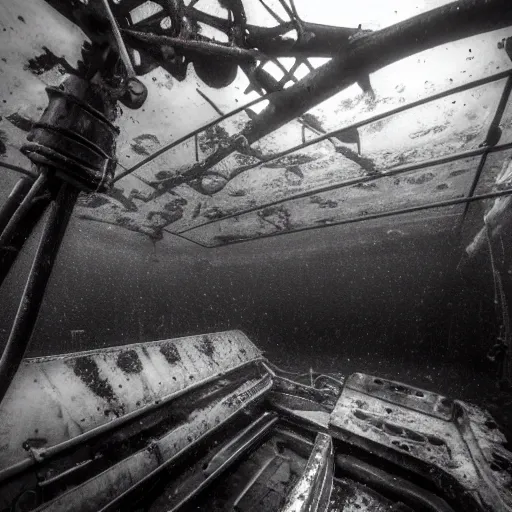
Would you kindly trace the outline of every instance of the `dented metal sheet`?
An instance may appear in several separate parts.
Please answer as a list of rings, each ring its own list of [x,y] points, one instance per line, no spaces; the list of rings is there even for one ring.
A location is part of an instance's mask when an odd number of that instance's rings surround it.
[[[32,464],[34,460],[53,454],[64,448],[150,410],[198,386],[260,358],[262,354],[241,331],[228,331],[219,333],[146,343],[73,354],[25,360],[0,407],[0,437],[5,441],[0,448],[0,478]]]
[[[446,495],[459,500],[469,509],[481,506],[494,510],[512,510],[511,474],[509,462],[512,456],[504,447],[504,437],[496,431],[496,425],[490,417],[475,407],[400,383],[362,374],[354,374],[348,378],[330,420],[330,427],[334,436],[408,468],[432,480]],[[502,462],[493,466],[495,456]]]
[[[272,385],[272,378],[267,375],[260,378],[248,380],[236,390],[193,411],[185,422],[151,443],[144,449],[128,457],[105,471],[38,508],[37,511],[58,512],[64,510],[73,510],[77,512],[95,512],[112,505],[127,492],[136,487],[162,469],[214,430],[220,427],[236,414],[251,404],[269,390]]]

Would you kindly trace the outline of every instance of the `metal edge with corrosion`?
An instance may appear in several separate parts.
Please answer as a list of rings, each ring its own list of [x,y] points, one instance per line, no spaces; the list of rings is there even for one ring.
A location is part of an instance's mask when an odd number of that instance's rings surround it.
[[[0,436],[3,440],[0,450],[0,481],[27,468],[36,462],[126,422],[176,398],[186,392],[204,385],[229,373],[262,359],[262,354],[242,332],[234,330],[200,336],[195,336],[137,344],[43,358],[25,359],[0,408]]]

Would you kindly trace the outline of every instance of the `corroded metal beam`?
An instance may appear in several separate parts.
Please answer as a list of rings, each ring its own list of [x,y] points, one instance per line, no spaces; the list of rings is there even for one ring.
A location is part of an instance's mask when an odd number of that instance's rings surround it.
[[[309,459],[303,474],[289,495],[281,512],[322,512],[326,510],[331,494],[333,474],[333,448],[331,436],[323,433],[318,433]]]
[[[181,395],[261,358],[261,353],[240,330],[221,333],[154,342],[65,355],[24,360],[0,407],[0,434],[4,442],[0,447],[0,480],[29,467],[38,459],[51,457],[65,449],[85,442],[92,437],[116,428],[138,416],[146,414]]]
[[[232,392],[211,402],[205,406],[195,409],[187,422],[171,430],[161,437],[155,440],[142,450],[137,452],[101,473],[38,508],[40,512],[59,512],[63,510],[73,510],[77,512],[90,512],[125,509],[121,504],[127,502],[125,497],[133,494],[136,490],[172,464],[187,451],[193,448],[213,431],[223,428],[233,417],[263,395],[272,385],[272,379],[267,375],[256,379],[248,380]],[[225,468],[245,452],[241,451],[226,460],[211,475],[205,475],[204,481],[184,497],[171,493],[172,498],[178,498],[167,510],[174,510],[181,502],[185,502],[207,485]],[[248,442],[252,443],[269,430],[278,418],[267,413],[258,424],[260,430],[252,432],[253,436]]]
[[[489,149],[495,146],[500,141],[502,133],[500,126],[504,114],[507,107],[512,89],[512,76],[509,76],[506,82],[499,102],[490,125],[489,125],[485,139],[482,143],[481,146]],[[477,188],[487,160],[488,150],[482,154],[482,155],[476,172],[467,197],[473,196]],[[469,209],[469,203],[467,203],[464,210],[460,223],[461,228],[467,216]]]
[[[0,167],[7,168],[5,169],[11,170],[18,173],[30,178],[33,180],[37,177],[35,173],[31,170],[25,169],[19,166],[7,163],[8,162],[0,162]]]

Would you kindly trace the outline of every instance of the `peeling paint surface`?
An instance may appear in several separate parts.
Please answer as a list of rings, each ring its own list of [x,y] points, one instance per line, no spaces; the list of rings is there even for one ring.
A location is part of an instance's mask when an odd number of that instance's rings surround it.
[[[315,126],[329,132],[447,89],[512,67],[500,42],[512,33],[508,28],[446,44],[402,60],[373,73],[371,78],[376,97],[371,100],[355,85],[321,103],[304,116],[313,129],[307,129],[296,119],[245,149],[238,150],[210,169],[211,174],[202,179],[203,193],[186,184],[166,189],[165,182],[196,162],[196,150],[193,136],[118,182],[109,195],[82,197],[74,214],[84,219],[115,224],[160,240],[164,231],[179,233],[193,241],[213,246],[312,227],[321,227],[359,216],[461,197],[468,193],[478,164],[477,157],[402,175],[400,180],[388,179],[327,192],[316,191],[367,175],[370,169],[383,173],[398,167],[477,148],[483,141],[504,85],[503,79],[371,123],[359,129],[360,133],[336,136],[244,172],[237,172],[259,161],[254,155],[269,157],[317,136]],[[42,0],[24,0],[0,5],[0,77],[2,84],[0,103],[0,160],[27,168],[31,165],[19,150],[32,123],[39,118],[47,102],[44,86],[57,85],[78,65],[84,34]],[[219,113],[195,90],[199,88],[224,113],[258,97],[255,92],[244,94],[248,80],[239,72],[230,86],[218,89],[206,86],[191,65],[185,80],[179,81],[159,67],[140,77],[150,92],[143,108],[136,111],[123,108],[118,122],[121,132],[117,146],[118,174],[180,137],[216,118]],[[198,134],[197,157],[202,160],[251,121],[244,111]],[[447,2],[436,0],[393,10],[393,4],[381,8],[379,23],[373,16],[355,22],[374,30]],[[447,208],[436,213],[441,229],[452,230],[454,219],[460,215],[460,209]],[[501,144],[512,141],[512,111],[509,105],[503,118]],[[317,20],[319,10],[300,3],[304,18],[336,24],[337,20]],[[247,15],[267,19],[253,5]],[[225,16],[220,6],[210,6],[211,14]],[[274,212],[267,210],[274,201],[283,201]],[[502,164],[506,154],[500,153],[494,157]],[[298,194],[310,194],[308,198],[294,199]],[[433,212],[422,212],[429,219]],[[359,16],[366,16],[364,7]]]
[[[261,357],[259,350],[238,330],[206,335],[152,342],[89,352],[25,360],[15,378],[0,408],[0,437],[6,441],[0,448],[0,474],[17,464],[31,462],[30,447],[56,452],[63,443],[70,442],[99,428],[115,424],[130,415],[138,414],[192,387]]]

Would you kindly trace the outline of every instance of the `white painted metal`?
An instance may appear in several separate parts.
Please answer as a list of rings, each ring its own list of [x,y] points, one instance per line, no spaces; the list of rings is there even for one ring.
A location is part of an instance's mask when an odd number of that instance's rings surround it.
[[[0,407],[0,479],[33,463],[35,459],[49,455],[107,429],[113,428],[124,422],[209,381],[260,358],[262,354],[241,331],[228,331],[219,333],[117,347],[100,350],[25,360]]]

